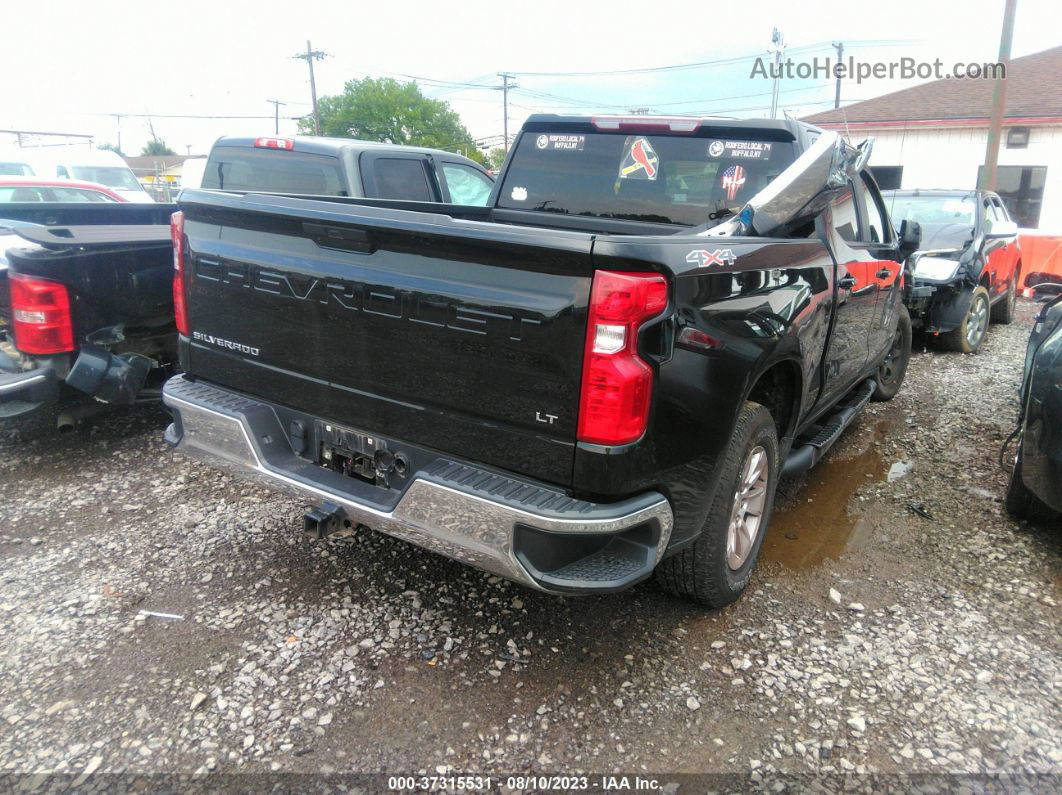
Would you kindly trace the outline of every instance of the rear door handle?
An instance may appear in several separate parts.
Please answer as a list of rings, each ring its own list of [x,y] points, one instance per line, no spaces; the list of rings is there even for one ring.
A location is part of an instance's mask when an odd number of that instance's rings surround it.
[[[838,282],[838,286],[842,289],[846,289],[851,290],[857,283],[857,279],[852,276],[846,276],[841,278]]]
[[[876,278],[883,279],[887,278],[893,275],[891,269],[883,268],[876,273]]]

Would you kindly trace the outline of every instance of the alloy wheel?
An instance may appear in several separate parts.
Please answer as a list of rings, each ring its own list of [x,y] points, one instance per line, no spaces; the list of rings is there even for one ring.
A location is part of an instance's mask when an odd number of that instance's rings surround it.
[[[896,376],[897,363],[900,361],[903,353],[903,336],[900,330],[897,328],[891,347],[879,367],[879,382],[885,384],[891,384]]]
[[[974,298],[967,320],[966,339],[970,348],[977,349],[986,331],[989,311],[988,303],[983,295],[977,294]]]
[[[738,570],[743,566],[750,556],[762,527],[763,517],[767,501],[767,491],[769,472],[768,454],[764,446],[755,446],[749,451],[741,471],[741,479],[736,490],[727,535],[727,562],[730,570]]]

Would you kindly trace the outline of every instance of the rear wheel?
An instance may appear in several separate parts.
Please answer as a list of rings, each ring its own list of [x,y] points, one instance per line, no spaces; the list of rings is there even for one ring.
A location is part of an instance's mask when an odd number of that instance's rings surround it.
[[[1014,320],[1018,287],[1018,272],[1016,269],[1008,285],[1007,294],[992,307],[990,318],[992,323],[1009,324]]]
[[[769,411],[762,405],[749,401],[743,407],[720,465],[721,469],[715,493],[700,535],[696,541],[681,552],[663,561],[657,568],[657,579],[665,591],[712,608],[718,608],[735,601],[745,589],[757,561],[770,520],[779,470],[779,452],[776,426]]]
[[[983,286],[978,286],[973,291],[967,312],[959,326],[954,330],[941,335],[939,339],[943,346],[948,349],[965,353],[978,353],[983,343],[989,326],[990,306],[990,300],[988,290]]]
[[[912,346],[912,325],[907,309],[901,306],[896,330],[889,350],[880,364],[875,377],[875,390],[871,398],[876,401],[889,401],[897,394],[903,383],[909,363]]]

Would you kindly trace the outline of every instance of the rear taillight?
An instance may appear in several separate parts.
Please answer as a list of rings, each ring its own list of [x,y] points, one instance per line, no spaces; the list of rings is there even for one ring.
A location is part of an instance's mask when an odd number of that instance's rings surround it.
[[[177,330],[183,336],[189,336],[189,324],[186,294],[185,259],[184,214],[180,211],[171,214],[171,232],[174,268],[172,288],[175,319]]]
[[[74,351],[74,339],[69,294],[65,286],[57,283],[37,280],[15,274],[10,274],[10,298],[16,349],[23,353],[41,355],[64,353]]]
[[[267,137],[256,138],[254,146],[258,148],[274,149],[290,151],[294,148],[294,140],[289,138]]]
[[[637,353],[638,331],[646,321],[659,315],[668,303],[666,278],[657,274],[596,271],[591,290],[577,434],[579,441],[605,445],[622,445],[638,440],[646,430],[653,381],[653,370]]]

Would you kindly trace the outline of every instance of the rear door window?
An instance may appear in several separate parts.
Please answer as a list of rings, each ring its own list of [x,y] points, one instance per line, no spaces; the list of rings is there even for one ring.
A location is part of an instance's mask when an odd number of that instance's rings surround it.
[[[227,146],[213,148],[202,179],[202,188],[231,191],[346,196],[339,158],[334,156],[279,150]]]
[[[429,202],[437,201],[428,176],[426,158],[377,157],[372,159],[372,168],[375,185],[374,198]]]
[[[18,186],[16,187],[0,187],[0,202],[38,202],[47,200],[44,189],[36,186]]]

